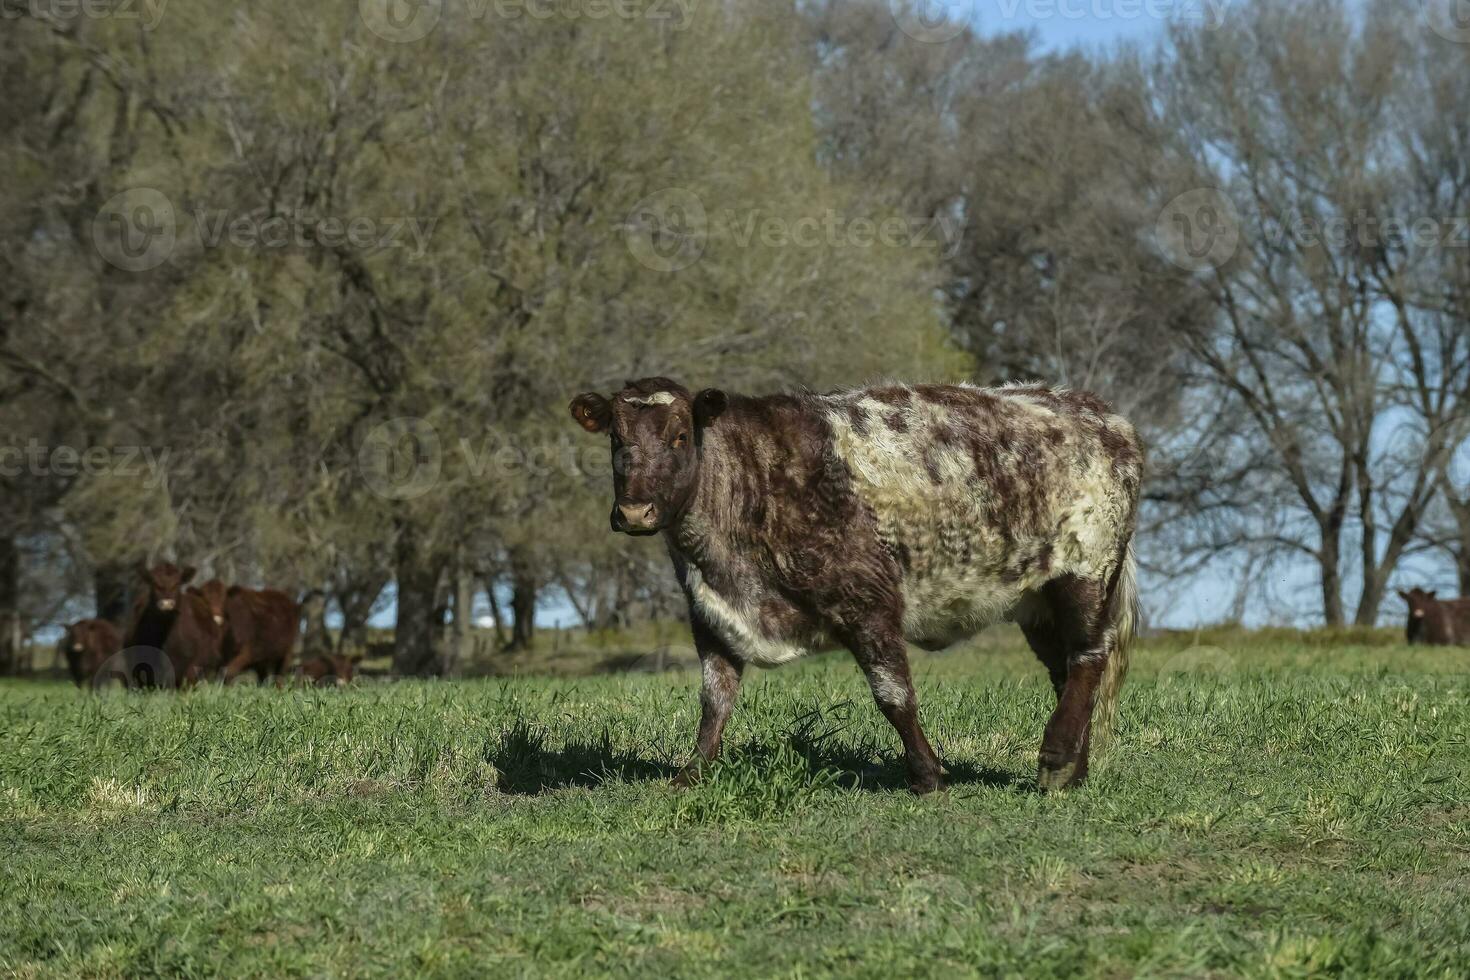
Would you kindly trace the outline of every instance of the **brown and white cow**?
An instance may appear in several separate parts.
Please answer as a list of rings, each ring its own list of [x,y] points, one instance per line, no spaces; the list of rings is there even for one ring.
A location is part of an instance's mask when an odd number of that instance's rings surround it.
[[[697,758],[679,775],[686,784],[716,755],[745,665],[780,665],[835,640],[851,650],[867,677],[874,699],[904,743],[910,789],[921,794],[941,787],[941,766],[919,723],[904,640],[929,648],[941,648],[999,620],[1017,620],[1051,677],[1058,701],[1041,742],[1039,779],[1047,789],[1073,785],[1086,777],[1094,706],[1100,709],[1099,728],[1109,725],[1127,663],[1136,614],[1132,540],[1143,458],[1133,427],[1093,395],[1039,386],[891,385],[835,392],[744,397],[709,388],[695,394],[665,377],[630,382],[611,397],[586,392],[570,402],[571,414],[587,431],[610,434],[614,464],[612,529],[632,534],[662,533],[686,597],[703,679]]]
[[[1399,594],[1408,604],[1409,613],[1406,629],[1406,639],[1409,644],[1442,645],[1470,645],[1470,598],[1443,600],[1437,599],[1437,592],[1416,587],[1407,591],[1400,590]]]
[[[147,588],[140,592],[135,602],[124,642],[126,648],[150,648],[161,652],[167,657],[176,683],[193,685],[217,655],[223,629],[211,616],[207,603],[196,593],[184,589],[196,572],[192,566],[179,567],[167,561],[151,567],[141,564],[136,569]]]
[[[72,678],[79,688],[86,685],[97,673],[108,659],[122,649],[122,635],[114,624],[104,619],[90,618],[73,623],[67,627],[58,646],[65,658]]]

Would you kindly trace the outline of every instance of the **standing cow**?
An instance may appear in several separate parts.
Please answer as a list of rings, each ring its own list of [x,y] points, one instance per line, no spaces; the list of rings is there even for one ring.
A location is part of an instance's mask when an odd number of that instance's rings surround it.
[[[198,680],[204,667],[217,655],[223,628],[211,617],[207,603],[198,594],[185,591],[185,586],[194,577],[195,569],[190,566],[181,567],[165,562],[151,568],[141,563],[136,570],[147,587],[136,599],[124,643],[126,648],[147,648],[159,651],[167,658],[172,677],[179,683],[192,684]]]
[[[1143,459],[1133,427],[1094,396],[1035,385],[1005,386],[891,385],[831,393],[743,397],[708,388],[695,395],[666,377],[630,382],[610,398],[587,392],[570,402],[571,415],[587,431],[610,434],[614,467],[613,530],[634,534],[662,533],[687,601],[703,679],[697,757],[678,777],[686,785],[717,754],[744,667],[785,663],[834,639],[850,649],[865,673],[876,703],[903,740],[910,789],[919,794],[941,788],[941,766],[919,722],[904,640],[936,650],[999,620],[1015,619],[1048,671],[1058,699],[1040,746],[1039,780],[1045,789],[1070,786],[1086,778],[1093,707],[1101,708],[1100,728],[1109,725],[1124,674],[1136,616],[1132,541]]]
[[[78,621],[67,627],[58,646],[65,658],[72,678],[78,687],[82,687],[94,677],[108,659],[122,649],[122,639],[120,631],[110,622],[103,619],[92,618]]]
[[[1444,645],[1470,645],[1470,598],[1439,600],[1435,591],[1427,591],[1417,587],[1405,592],[1400,589],[1399,594],[1408,604],[1409,614],[1406,629],[1406,639],[1409,644]]]
[[[255,671],[259,683],[271,677],[284,675],[299,633],[300,608],[294,599],[280,591],[268,589],[257,590],[236,585],[227,588],[217,578],[201,586],[198,593],[209,609],[212,620],[224,627],[217,660],[222,667],[222,680],[228,684],[246,669]]]

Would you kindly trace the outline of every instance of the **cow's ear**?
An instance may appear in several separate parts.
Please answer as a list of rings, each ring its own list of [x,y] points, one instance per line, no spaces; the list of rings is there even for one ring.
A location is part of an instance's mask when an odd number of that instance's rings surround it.
[[[187,595],[203,598],[203,593],[196,587],[190,586],[185,589]]]
[[[196,573],[196,570],[194,566],[185,566],[181,571],[180,579],[181,583],[186,583],[192,580]]]
[[[1429,599],[1437,599],[1437,590],[1429,590],[1426,594]]]
[[[606,431],[611,422],[612,412],[610,402],[600,394],[590,392],[577,395],[569,405],[571,415],[587,432],[598,433]]]
[[[151,572],[146,562],[139,560],[135,566],[135,571],[142,580],[151,584]]]
[[[1401,589],[1397,590],[1397,594],[1407,602],[1410,600],[1410,595],[1405,591]]]
[[[693,405],[696,426],[701,427],[708,425],[727,409],[728,401],[725,391],[714,388],[707,388],[700,391],[695,397]]]

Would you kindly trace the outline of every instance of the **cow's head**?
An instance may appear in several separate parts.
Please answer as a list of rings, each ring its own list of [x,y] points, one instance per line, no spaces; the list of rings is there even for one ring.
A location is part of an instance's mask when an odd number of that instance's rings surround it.
[[[353,679],[356,665],[362,658],[362,653],[354,652],[347,654],[332,652],[319,652],[301,664],[300,672],[307,679],[316,684],[336,683],[341,686],[350,683]]]
[[[196,571],[191,565],[180,568],[172,563],[164,562],[150,568],[141,562],[137,567],[138,574],[149,587],[148,603],[161,612],[172,612],[177,609],[182,587],[192,579]]]
[[[227,590],[225,583],[216,578],[211,580],[196,588],[190,588],[187,592],[202,599],[208,609],[212,621],[218,626],[223,626],[225,619],[225,605]]]
[[[1406,638],[1411,645],[1423,639],[1426,619],[1431,618],[1438,610],[1437,592],[1416,587],[1407,591],[1399,590],[1399,594],[1408,605],[1408,616]]]
[[[88,621],[82,620],[67,626],[61,644],[62,649],[78,654],[84,652],[86,645],[86,633],[90,625]]]
[[[653,533],[671,525],[687,506],[696,486],[703,431],[726,409],[727,401],[724,391],[706,388],[692,397],[686,388],[668,379],[659,377],[627,382],[625,387],[609,399],[595,393],[580,394],[569,403],[572,416],[590,433],[609,433],[612,451],[614,495],[611,523],[613,530],[639,535]]]

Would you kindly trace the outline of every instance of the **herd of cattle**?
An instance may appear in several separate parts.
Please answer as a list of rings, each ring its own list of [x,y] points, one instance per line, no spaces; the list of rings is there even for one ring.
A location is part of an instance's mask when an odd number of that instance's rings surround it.
[[[281,590],[227,586],[217,578],[197,587],[189,585],[196,569],[163,563],[150,568],[141,564],[137,570],[146,587],[137,595],[124,632],[107,619],[85,618],[67,627],[59,645],[74,681],[80,686],[93,682],[108,661],[125,649],[144,648],[160,651],[167,659],[176,684],[188,687],[205,678],[229,682],[248,669],[261,681],[295,674],[311,682],[352,680],[356,657],[328,650],[310,651],[292,660],[299,633],[299,603]],[[1409,644],[1470,645],[1470,598],[1440,600],[1435,592],[1416,588],[1399,593],[1409,607],[1406,635]]]
[[[308,681],[351,681],[356,657],[329,650],[306,651],[293,660],[300,631],[300,604],[281,590],[229,586],[217,579],[192,587],[195,569],[166,562],[150,567],[140,564],[137,570],[144,587],[138,590],[124,631],[105,619],[84,619],[67,627],[60,644],[73,680],[80,686],[95,683],[116,672],[126,684],[143,683],[147,686],[192,686],[202,680],[217,679],[229,683],[244,672],[253,671],[259,681],[295,674]],[[135,677],[140,662],[148,664],[148,677]]]

